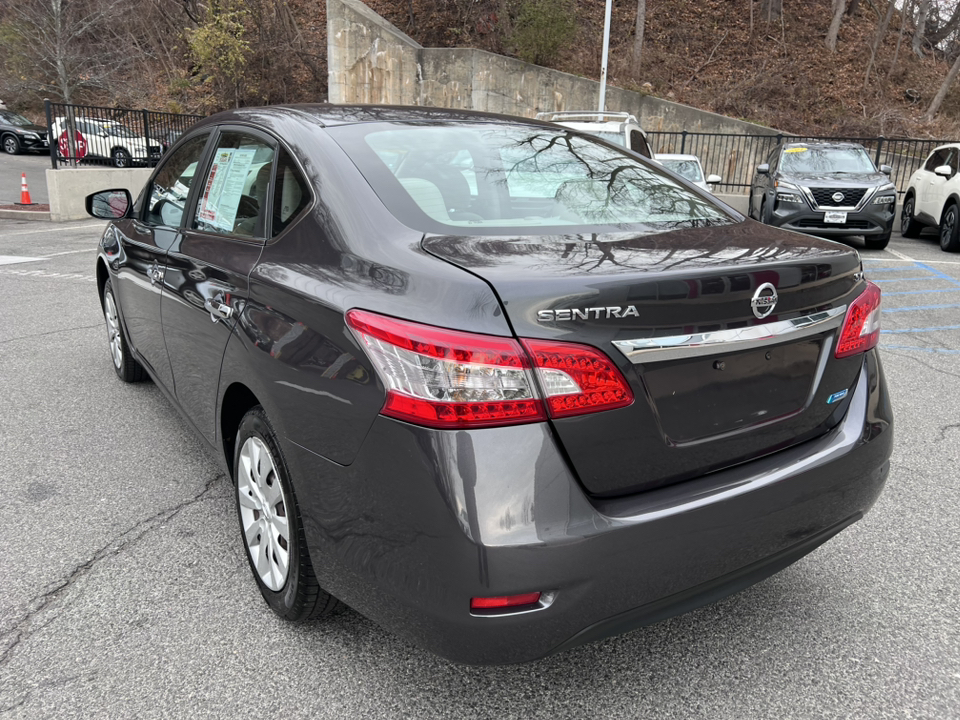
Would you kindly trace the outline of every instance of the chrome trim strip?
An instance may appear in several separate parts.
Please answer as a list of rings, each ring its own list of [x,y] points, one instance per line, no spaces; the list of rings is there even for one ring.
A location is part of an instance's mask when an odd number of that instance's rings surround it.
[[[801,317],[759,325],[693,334],[613,341],[614,345],[634,364],[680,359],[746,350],[793,341],[818,334],[839,327],[843,319],[847,306],[843,305],[838,307]]]

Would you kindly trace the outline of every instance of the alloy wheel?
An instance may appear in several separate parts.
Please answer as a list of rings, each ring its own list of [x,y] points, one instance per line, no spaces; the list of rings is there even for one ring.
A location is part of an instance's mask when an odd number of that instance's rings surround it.
[[[4,139],[3,144],[3,150],[9,154],[16,154],[19,148],[18,142],[14,137],[9,136]]]
[[[275,592],[283,588],[289,573],[290,551],[290,526],[287,515],[287,504],[280,478],[267,445],[258,436],[251,436],[245,441],[239,456],[237,485],[243,537],[257,574],[265,586]]]
[[[952,241],[956,230],[957,220],[957,211],[956,206],[951,206],[944,214],[940,230],[940,241],[941,247],[947,247]]]
[[[911,222],[913,214],[913,200],[909,199],[905,203],[901,212],[901,234],[906,235],[909,231],[910,222]]]
[[[111,358],[116,368],[119,370],[123,361],[123,355],[122,340],[120,334],[121,330],[116,305],[112,293],[108,291],[104,297],[104,315],[105,315]]]

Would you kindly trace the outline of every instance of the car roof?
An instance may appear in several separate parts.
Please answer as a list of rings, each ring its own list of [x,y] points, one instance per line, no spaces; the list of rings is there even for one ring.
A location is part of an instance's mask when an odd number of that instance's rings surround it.
[[[411,106],[370,105],[296,104],[242,108],[220,112],[203,120],[195,126],[234,121],[247,122],[261,120],[266,118],[296,115],[304,120],[313,122],[322,127],[330,127],[352,124],[390,122],[421,122],[425,123],[474,122],[509,124],[520,123],[555,128],[556,124],[520,117],[466,110]]]
[[[787,142],[782,145],[783,149],[796,147],[817,148],[858,148],[865,149],[863,145],[859,143],[842,141],[816,141],[814,142]]]
[[[659,160],[680,160],[700,162],[698,157],[696,155],[688,154],[655,153],[654,159]]]

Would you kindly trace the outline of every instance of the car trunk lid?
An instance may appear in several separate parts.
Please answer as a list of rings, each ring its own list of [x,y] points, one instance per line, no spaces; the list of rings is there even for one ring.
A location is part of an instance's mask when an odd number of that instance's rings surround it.
[[[604,351],[617,365],[635,393],[634,404],[620,409],[552,420],[552,424],[585,489],[597,495],[612,496],[663,486],[759,457],[822,434],[838,423],[847,407],[842,394],[853,387],[861,365],[858,357],[834,359],[832,349],[848,304],[864,289],[858,253],[842,245],[746,222],[720,227],[693,228],[648,235],[626,233],[507,237],[425,236],[423,249],[485,279],[495,289],[517,336],[588,344]]]

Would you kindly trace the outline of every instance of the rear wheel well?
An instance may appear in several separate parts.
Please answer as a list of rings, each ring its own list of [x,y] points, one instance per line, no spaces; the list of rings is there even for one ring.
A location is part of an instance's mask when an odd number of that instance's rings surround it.
[[[241,383],[234,383],[227,390],[222,401],[220,413],[220,427],[223,446],[224,457],[232,477],[236,436],[241,421],[248,411],[261,403],[251,390]]]

